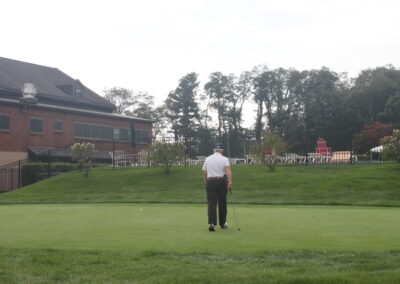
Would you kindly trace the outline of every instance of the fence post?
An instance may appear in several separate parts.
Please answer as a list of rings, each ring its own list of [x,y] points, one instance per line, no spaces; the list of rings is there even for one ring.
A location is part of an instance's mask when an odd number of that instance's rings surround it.
[[[149,160],[150,154],[150,150],[148,146],[147,148],[147,153],[148,151],[147,156],[147,165],[149,169],[150,167],[150,158]]]
[[[353,164],[353,158],[352,147],[352,143],[350,146],[350,164]]]
[[[51,150],[49,150],[48,153],[48,178],[52,177],[51,176]]]
[[[19,159],[18,164],[18,188],[21,188],[21,163],[20,165],[21,161]]]
[[[15,189],[14,188],[14,172],[15,172],[13,168],[11,167],[10,166],[9,170],[11,174],[11,190]]]
[[[307,151],[306,156],[305,165],[308,166],[308,153]]]
[[[113,138],[112,143],[112,152],[113,150],[112,159],[112,166],[114,171],[115,169],[115,141]]]

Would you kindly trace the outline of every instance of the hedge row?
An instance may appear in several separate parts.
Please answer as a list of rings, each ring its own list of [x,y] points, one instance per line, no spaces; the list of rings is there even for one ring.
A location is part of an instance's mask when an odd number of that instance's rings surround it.
[[[50,163],[38,162],[36,163],[28,163],[22,166],[22,185],[25,186],[36,182],[46,178],[50,176],[56,175],[60,173],[68,172],[79,169],[79,165],[71,163]]]

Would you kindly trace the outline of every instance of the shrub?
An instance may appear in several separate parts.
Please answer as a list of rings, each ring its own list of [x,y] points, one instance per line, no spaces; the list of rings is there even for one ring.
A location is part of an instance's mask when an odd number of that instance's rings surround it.
[[[149,147],[149,153],[148,159],[154,164],[163,166],[167,174],[170,174],[170,169],[174,163],[183,161],[185,156],[185,146],[181,143],[175,142],[177,143],[169,143],[157,142]]]
[[[384,158],[388,160],[394,160],[400,163],[400,130],[394,130],[392,135],[390,136],[385,137],[381,140],[381,144],[383,147],[382,153]]]
[[[353,151],[358,154],[363,154],[367,153],[370,149],[375,147],[379,144],[381,139],[386,136],[392,134],[393,126],[390,124],[383,124],[379,122],[375,122],[373,123],[364,125],[363,129],[359,133],[354,135],[354,138],[352,142]]]
[[[286,145],[280,137],[269,132],[266,132],[260,142],[253,146],[252,153],[257,156],[260,161],[270,169],[270,171],[275,171],[275,163],[277,155],[283,154],[286,150]]]
[[[52,163],[40,162],[38,163],[28,163],[22,166],[21,171],[21,181],[23,186],[31,184],[41,180],[47,177],[55,175],[63,172],[67,172],[72,171],[77,169],[77,165],[75,164],[61,163],[63,164]]]
[[[71,146],[72,160],[76,161],[79,165],[79,168],[84,170],[84,176],[87,177],[92,166],[92,158],[96,152],[94,144],[82,142],[83,143],[75,143],[75,144]]]

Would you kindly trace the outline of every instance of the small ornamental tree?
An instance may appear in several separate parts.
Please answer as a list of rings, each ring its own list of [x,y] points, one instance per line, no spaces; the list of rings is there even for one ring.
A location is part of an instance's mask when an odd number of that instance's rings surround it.
[[[159,165],[164,167],[166,174],[170,174],[170,169],[174,163],[181,162],[184,160],[185,154],[185,147],[183,143],[175,142],[177,143],[171,143],[157,142],[149,147],[149,154],[148,159],[155,165]]]
[[[373,123],[364,125],[363,129],[359,133],[354,135],[354,138],[352,142],[353,147],[353,151],[358,154],[363,154],[367,153],[370,149],[375,147],[379,144],[381,139],[386,136],[390,135],[392,133],[393,127],[391,124],[385,124],[378,122]]]
[[[94,155],[96,152],[94,144],[90,143],[86,143],[84,142],[82,143],[75,143],[75,144],[71,146],[72,158],[72,160],[76,161],[79,165],[80,170],[84,169],[84,177],[88,177],[90,169],[91,169],[92,165],[92,159]]]
[[[275,169],[276,164],[275,162],[278,155],[282,155],[286,150],[286,145],[280,137],[269,132],[266,132],[259,143],[254,145],[252,151],[254,155],[256,155],[261,162],[268,167],[272,173]]]
[[[384,137],[381,141],[381,145],[383,146],[382,153],[384,158],[388,160],[395,160],[400,163],[400,130],[394,130],[392,135],[390,136]]]

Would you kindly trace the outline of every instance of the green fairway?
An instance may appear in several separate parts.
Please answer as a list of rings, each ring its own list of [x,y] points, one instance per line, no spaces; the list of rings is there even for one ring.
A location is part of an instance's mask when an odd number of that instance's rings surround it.
[[[100,204],[82,205],[0,205],[0,246],[10,248],[95,249],[99,250],[108,249],[139,251],[151,250],[171,252],[203,252],[244,253],[265,251],[309,249],[314,250],[383,250],[400,249],[399,208],[337,207],[307,206],[239,206],[237,210],[241,231],[235,230],[233,218],[229,218],[230,228],[212,233],[208,232],[206,221],[206,207],[202,205]]]

